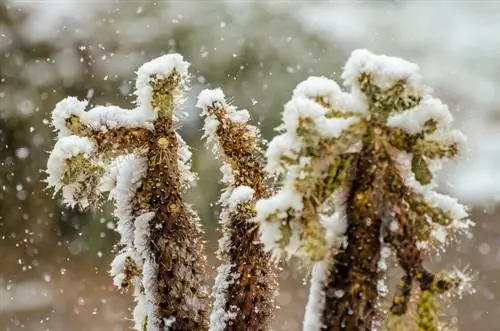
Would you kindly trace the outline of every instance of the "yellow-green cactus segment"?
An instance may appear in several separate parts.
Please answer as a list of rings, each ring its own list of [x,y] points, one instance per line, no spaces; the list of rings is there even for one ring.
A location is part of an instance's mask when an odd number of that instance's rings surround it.
[[[384,329],[384,331],[405,331],[405,325],[403,320],[403,316],[397,315],[390,313],[389,314],[387,318],[386,325]]]
[[[327,200],[333,193],[337,189],[343,184],[346,179],[349,168],[355,158],[355,154],[345,154],[334,158],[333,162],[329,166],[325,175],[321,176],[314,185],[313,189],[305,195],[303,204],[304,206],[300,221],[305,228],[300,238],[304,241],[303,247],[309,259],[314,262],[324,259],[329,248],[326,241],[325,234],[326,230],[319,222],[317,208]]]
[[[431,172],[424,158],[421,154],[417,153],[412,154],[411,166],[411,170],[414,174],[416,179],[419,183],[423,185],[427,185],[431,182],[433,177]]]
[[[85,181],[96,182],[104,174],[105,170],[104,168],[100,166],[95,164],[85,156],[81,154],[69,158],[65,161],[63,173],[61,181],[64,185],[68,185],[72,183],[81,181],[81,177],[85,177]]]
[[[420,103],[422,97],[418,95],[418,91],[413,91],[411,86],[402,80],[398,80],[390,87],[384,90],[373,82],[373,79],[370,73],[360,73],[358,80],[360,89],[366,96],[368,100],[368,110],[371,116],[371,122],[384,125],[390,114],[401,112],[416,106]]]
[[[438,306],[436,298],[432,291],[430,290],[422,290],[419,296],[417,304],[417,314],[416,323],[418,331],[438,331],[438,322],[437,318],[438,310]]]
[[[435,140],[428,140],[420,139],[415,142],[414,151],[419,153],[424,156],[430,159],[447,158],[451,158],[457,155],[458,151],[458,143],[454,141],[450,140],[445,140],[441,141]]]
[[[82,123],[79,117],[75,115],[70,115],[66,120],[66,126],[75,134],[80,136],[84,136],[88,137],[92,135],[92,133],[93,133],[91,128]]]
[[[169,76],[165,78],[158,78],[154,76],[150,78],[150,83],[153,89],[153,95],[152,106],[158,110],[158,115],[169,118],[172,117],[174,111],[177,103],[181,98],[184,77],[179,74],[175,68],[174,68]]]

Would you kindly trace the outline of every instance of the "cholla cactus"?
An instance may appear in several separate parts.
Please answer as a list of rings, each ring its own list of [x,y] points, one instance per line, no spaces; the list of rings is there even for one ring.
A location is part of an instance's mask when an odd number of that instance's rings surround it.
[[[182,139],[175,131],[180,113],[179,108],[186,81],[188,64],[178,54],[170,54],[156,59],[143,65],[138,71],[136,84],[137,108],[128,110],[113,106],[98,106],[87,111],[87,103],[70,97],[58,103],[52,114],[52,123],[58,133],[58,139],[47,163],[48,185],[62,191],[65,202],[71,206],[78,205],[85,208],[98,202],[102,192],[109,192],[109,197],[115,201],[114,215],[118,220],[117,229],[121,236],[121,251],[112,263],[111,272],[115,284],[124,291],[132,287],[137,304],[134,312],[135,330],[205,330],[208,324],[206,288],[203,279],[205,267],[205,259],[197,216],[181,198],[182,189],[188,188],[196,177],[190,172],[190,151]]]
[[[439,317],[439,299],[470,291],[471,274],[461,271],[432,273],[423,266],[424,256],[438,254],[457,235],[468,232],[473,223],[468,219],[467,210],[454,199],[436,192],[435,175],[443,160],[457,157],[466,140],[461,133],[450,128],[453,119],[447,107],[434,97],[423,84],[416,65],[397,58],[375,55],[365,50],[356,50],[347,61],[342,76],[349,91],[345,92],[332,80],[322,77],[311,77],[298,85],[284,109],[281,133],[271,141],[265,154],[268,163],[262,164],[259,129],[248,124],[249,114],[228,104],[221,90],[203,91],[197,103],[206,119],[204,136],[222,162],[225,188],[220,199],[222,234],[218,254],[222,261],[213,290],[214,306],[209,319],[207,296],[202,278],[205,262],[198,219],[181,197],[181,191],[190,186],[195,177],[190,171],[190,151],[175,130],[188,65],[180,55],[167,55],[145,64],[138,71],[137,87],[138,107],[132,110],[100,106],[87,110],[86,102],[69,97],[58,104],[53,113],[53,124],[60,136],[48,160],[48,185],[61,192],[67,204],[85,207],[96,204],[104,191],[114,200],[121,251],[111,265],[115,285],[124,290],[133,288],[137,305],[134,311],[135,329],[140,330],[268,330],[274,306],[276,259],[297,257],[312,269],[310,294],[303,326],[305,331],[372,330],[379,316],[387,315],[384,330],[389,331],[416,329],[420,331],[449,330]],[[381,302],[388,292],[384,283],[389,258],[394,258],[404,273],[386,312]],[[279,184],[270,188],[271,177]]]
[[[221,169],[225,186],[219,202],[222,208],[220,223],[223,236],[219,241],[219,258],[222,262],[218,269],[213,292],[215,301],[211,316],[211,331],[231,330],[270,330],[270,318],[274,310],[275,274],[276,267],[269,253],[264,252],[258,241],[258,232],[256,227],[248,222],[255,215],[254,200],[269,196],[269,191],[265,181],[265,176],[261,156],[259,130],[248,123],[249,115],[247,110],[238,110],[227,103],[223,93],[219,88],[215,90],[205,90],[200,93],[197,106],[202,109],[202,116],[205,116],[204,137],[213,147],[214,154],[224,162]]]
[[[423,253],[435,253],[449,241],[449,237],[468,230],[473,223],[467,219],[467,210],[454,199],[435,192],[434,174],[439,160],[456,156],[465,139],[458,131],[448,129],[453,118],[445,105],[431,96],[421,81],[417,66],[397,58],[375,55],[363,49],[353,52],[345,67],[342,77],[350,92],[343,92],[335,82],[323,77],[312,77],[297,86],[283,113],[282,134],[272,140],[267,151],[267,170],[281,177],[281,188],[271,197],[259,200],[256,205],[260,236],[267,249],[281,255],[298,256],[313,264],[311,292],[304,322],[304,330],[371,330],[375,316],[378,298],[386,293],[383,282],[386,253],[381,254],[384,245],[393,250],[404,275],[390,310],[390,321],[406,313],[413,284],[418,284],[420,291],[416,323],[419,330],[438,330],[435,296],[465,287],[468,277],[437,277],[423,267]]]

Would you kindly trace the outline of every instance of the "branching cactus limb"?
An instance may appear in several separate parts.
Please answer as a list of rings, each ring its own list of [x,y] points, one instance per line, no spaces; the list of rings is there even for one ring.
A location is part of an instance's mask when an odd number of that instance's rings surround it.
[[[261,157],[259,130],[248,123],[249,115],[246,110],[238,110],[233,106],[228,104],[221,89],[215,90],[205,90],[200,93],[197,106],[202,109],[202,116],[205,116],[204,137],[213,148],[214,154],[224,162],[221,169],[224,175],[223,182],[225,186],[219,202],[222,208],[220,219],[223,237],[219,241],[218,255],[222,263],[218,268],[213,293],[215,301],[210,321],[210,331],[249,330],[270,330],[270,320],[275,309],[274,300],[276,288],[276,266],[270,253],[266,253],[258,242],[258,231],[254,224],[248,222],[255,214],[254,200],[269,196]]]
[[[256,205],[257,214],[254,220],[259,224],[260,238],[266,248],[278,255],[298,256],[309,262],[320,262],[330,255],[331,242],[327,238],[337,238],[328,234],[339,229],[337,221],[342,219],[343,210],[332,210],[328,207],[334,192],[342,192],[342,184],[346,179],[352,164],[356,162],[353,152],[359,149],[359,141],[363,133],[360,121],[360,114],[355,111],[345,111],[345,106],[351,103],[349,96],[343,93],[336,83],[323,77],[312,77],[298,86],[291,101],[286,104],[283,114],[283,123],[278,129],[283,132],[272,140],[266,153],[267,159],[266,171],[281,179],[281,184],[276,193],[270,197],[258,201]]]
[[[314,263],[311,281],[311,291],[303,330],[371,330],[377,312],[377,302],[386,292],[381,284],[386,254],[381,254],[383,246],[392,249],[405,276],[394,299],[389,318],[394,321],[408,312],[408,301],[413,292],[413,285],[418,283],[420,300],[417,325],[422,330],[433,330],[438,327],[435,297],[462,287],[471,279],[462,273],[444,283],[423,267],[424,255],[437,253],[456,235],[467,232],[474,223],[468,220],[466,209],[454,199],[435,192],[435,173],[441,159],[454,157],[460,151],[465,140],[461,133],[450,129],[452,117],[446,106],[429,95],[429,90],[422,84],[417,66],[400,59],[376,55],[364,50],[354,51],[344,69],[342,76],[349,92],[342,92],[335,82],[324,78],[311,78],[298,85],[291,100],[285,107],[281,129],[285,132],[271,141],[267,154],[267,170],[282,177],[282,188],[273,196],[257,201],[257,215],[262,241],[267,249],[280,252],[285,251]]]
[[[47,167],[48,185],[62,191],[66,203],[83,207],[97,203],[102,193],[109,191],[109,195],[115,202],[114,216],[118,219],[117,229],[121,236],[121,251],[112,263],[111,272],[115,284],[124,291],[132,287],[137,304],[134,310],[135,330],[208,330],[208,300],[203,278],[205,274],[205,259],[199,223],[196,215],[181,197],[182,190],[189,187],[195,177],[190,171],[190,151],[175,130],[181,115],[179,109],[186,82],[188,64],[178,54],[170,54],[156,59],[143,65],[138,71],[136,87],[137,105],[135,109],[127,110],[112,106],[98,106],[86,111],[87,103],[73,98],[68,98],[60,102],[53,112],[53,125],[58,132],[58,140],[49,158]]]

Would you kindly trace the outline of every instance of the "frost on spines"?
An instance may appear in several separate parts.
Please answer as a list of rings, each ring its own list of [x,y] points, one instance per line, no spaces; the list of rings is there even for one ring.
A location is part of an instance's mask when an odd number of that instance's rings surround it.
[[[274,294],[276,285],[275,266],[269,253],[265,252],[258,242],[258,233],[255,225],[249,222],[255,214],[255,200],[269,195],[263,164],[259,130],[248,123],[249,115],[248,110],[237,110],[235,106],[228,104],[221,89],[203,90],[199,95],[197,106],[202,109],[201,116],[205,117],[204,132],[203,137],[214,153],[222,162],[221,169],[224,187],[218,203],[221,208],[220,221],[222,236],[217,254],[222,263],[217,270],[217,274],[212,294],[214,302],[210,319],[209,331],[225,331],[245,329],[260,330],[269,330],[271,317],[274,311]]]
[[[109,198],[114,201],[114,215],[117,220],[116,229],[120,235],[118,254],[111,264],[110,273],[116,286],[123,291],[132,288],[136,306],[133,313],[135,328],[141,331],[154,331],[167,328],[203,328],[206,323],[204,293],[202,278],[205,261],[201,251],[202,247],[199,224],[196,214],[180,199],[181,190],[189,188],[197,178],[190,170],[191,153],[187,145],[175,130],[182,115],[180,108],[187,82],[189,64],[178,54],[168,54],[142,65],[137,72],[136,91],[136,107],[127,110],[116,106],[89,106],[88,102],[72,97],[64,99],[58,103],[52,113],[52,124],[58,134],[58,139],[47,163],[48,185],[57,191],[62,190],[65,202],[71,205],[95,206],[104,193],[109,193]],[[160,203],[165,186],[169,189],[168,203]],[[176,271],[168,283],[159,281],[171,270]],[[179,270],[176,258],[181,258],[184,270]],[[182,314],[183,319],[176,319],[174,314]],[[191,289],[193,296],[182,292]],[[165,228],[167,220],[172,228]],[[168,249],[173,255],[164,254]],[[173,249],[164,246],[169,244]]]
[[[180,110],[180,106],[183,102],[183,91],[187,88],[189,63],[179,54],[167,54],[152,60],[142,65],[137,71],[136,88],[135,94],[138,107],[143,113],[151,115],[155,118],[158,116],[165,116],[170,117],[175,121],[182,119],[183,114]]]
[[[83,208],[87,208],[90,205],[99,201],[100,196],[98,190],[101,175],[104,173],[104,168],[101,164],[94,162],[95,152],[96,147],[94,142],[89,138],[72,135],[60,138],[56,143],[48,158],[46,172],[48,176],[46,180],[48,187],[54,189],[54,194],[62,190],[63,199],[64,203],[72,207],[78,205]]]
[[[371,172],[383,180],[375,186],[365,183],[368,190],[355,192],[354,196],[368,197],[370,191],[376,191],[381,200],[365,201],[381,212],[375,215],[381,222],[380,233],[373,236],[380,237],[394,251],[399,264],[405,273],[403,285],[405,295],[396,294],[394,300],[392,322],[407,313],[407,301],[415,283],[419,288],[417,313],[421,318],[416,323],[421,330],[437,330],[437,305],[434,296],[438,294],[450,293],[467,282],[467,277],[440,278],[427,271],[423,265],[424,254],[434,254],[445,246],[456,234],[467,233],[474,223],[468,219],[467,209],[455,199],[435,191],[437,186],[435,178],[442,161],[456,157],[463,149],[465,138],[458,130],[451,129],[453,118],[446,105],[430,95],[431,90],[424,85],[418,66],[398,58],[376,55],[364,50],[357,50],[352,53],[344,68],[342,76],[352,98],[357,99],[354,105],[363,105],[361,122],[365,123],[363,142],[355,175],[352,180],[353,186]],[[347,238],[348,245],[358,245],[356,238],[356,229],[349,225],[354,236]],[[373,157],[374,169],[364,169],[362,164],[371,164],[362,158]],[[367,153],[366,147],[373,148],[373,152]],[[342,253],[337,257],[342,260]]]
[[[363,131],[362,114],[349,95],[341,91],[340,87],[333,81],[324,77],[310,77],[296,87],[291,100],[285,105],[282,117],[282,123],[277,129],[282,133],[270,141],[266,154],[267,162],[266,169],[270,174],[281,178],[281,184],[272,196],[257,201],[256,206],[257,215],[254,220],[259,224],[260,238],[266,248],[278,255],[284,253],[288,256],[299,256],[308,261],[321,261],[326,257],[331,246],[327,237],[327,230],[320,220],[325,218],[325,202],[338,200],[330,200],[333,194],[341,190],[347,179],[349,170],[354,159],[354,153],[359,147]],[[344,210],[340,200],[338,205],[331,209],[335,211]]]
[[[451,128],[453,118],[447,106],[438,99],[431,96],[431,89],[424,85],[417,65],[398,58],[374,54],[366,50],[355,50],[345,65],[342,76],[345,86],[350,87],[353,98],[357,95],[364,104],[367,115],[366,120],[373,125],[380,125],[384,130],[390,154],[394,160],[403,183],[405,193],[404,201],[417,215],[419,245],[423,247],[441,247],[448,242],[448,234],[467,232],[473,222],[468,219],[466,208],[458,203],[456,199],[435,192],[436,185],[435,176],[440,168],[443,160],[455,158],[464,150],[466,138],[460,131]]]

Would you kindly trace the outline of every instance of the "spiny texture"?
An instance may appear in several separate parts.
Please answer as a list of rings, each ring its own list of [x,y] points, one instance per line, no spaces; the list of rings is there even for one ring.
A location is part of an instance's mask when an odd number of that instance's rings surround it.
[[[72,206],[77,204],[84,208],[98,203],[102,192],[109,191],[109,195],[115,202],[114,215],[117,219],[117,230],[121,236],[120,244],[121,250],[111,265],[111,273],[117,286],[124,291],[132,287],[137,304],[134,313],[135,330],[204,330],[208,328],[207,295],[203,279],[205,271],[205,259],[198,218],[181,197],[182,190],[189,187],[196,177],[190,172],[190,151],[175,130],[180,114],[179,107],[182,101],[182,93],[186,83],[188,65],[179,54],[169,54],[146,63],[139,70],[136,84],[137,108],[129,110],[113,106],[98,106],[86,111],[88,104],[75,98],[68,98],[58,103],[53,112],[53,125],[58,133],[58,139],[47,163],[48,185],[56,190],[62,189],[65,202]]]
[[[381,254],[383,246],[391,249],[405,274],[388,314],[402,316],[408,312],[408,301],[416,283],[419,288],[418,319],[416,323],[419,330],[434,330],[438,328],[436,298],[442,294],[462,291],[470,279],[465,273],[433,275],[423,266],[424,254],[436,254],[456,235],[467,231],[474,224],[468,219],[466,209],[454,199],[435,192],[435,174],[441,159],[456,157],[465,140],[460,132],[450,129],[452,117],[446,106],[429,94],[429,90],[423,85],[416,65],[397,58],[375,55],[365,50],[356,50],[345,65],[342,77],[350,92],[343,92],[335,82],[323,77],[312,77],[297,86],[290,102],[286,104],[280,129],[283,133],[272,140],[267,151],[267,170],[281,178],[281,187],[276,194],[258,201],[256,205],[261,240],[266,248],[278,254],[285,252],[313,263],[311,292],[304,322],[304,330],[371,330],[377,312],[377,300],[386,293],[382,280],[387,254]]]
[[[202,109],[202,116],[205,116],[204,137],[213,147],[214,154],[224,162],[221,168],[224,176],[223,181],[225,187],[219,202],[222,208],[220,218],[222,237],[219,241],[219,258],[222,263],[217,270],[217,274],[213,291],[214,303],[210,323],[210,331],[251,330],[269,330],[271,317],[274,311],[274,300],[276,285],[276,267],[269,253],[264,252],[262,245],[258,243],[258,231],[254,224],[250,224],[249,220],[255,215],[254,200],[269,196],[264,173],[259,145],[260,139],[258,129],[248,123],[249,115],[246,110],[238,110],[227,103],[223,93],[219,88],[215,90],[205,90],[200,93],[197,106]]]

